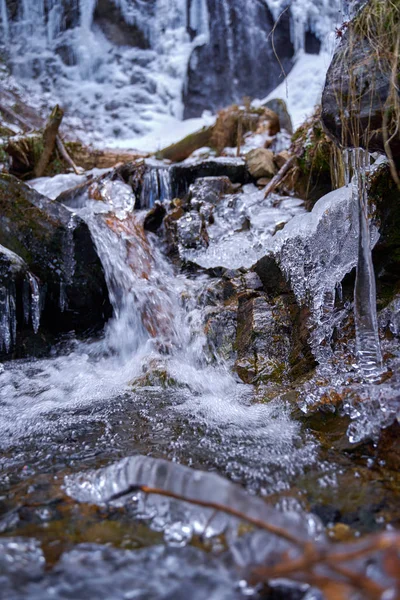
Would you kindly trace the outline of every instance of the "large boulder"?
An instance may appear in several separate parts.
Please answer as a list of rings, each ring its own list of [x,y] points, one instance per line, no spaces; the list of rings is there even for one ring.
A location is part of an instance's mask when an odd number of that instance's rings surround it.
[[[54,333],[72,330],[81,332],[102,326],[112,313],[103,270],[87,225],[64,206],[48,199],[10,175],[0,175],[0,243],[19,256],[37,283],[42,312],[41,321],[44,327]]]
[[[274,88],[283,68],[287,73],[291,69],[294,49],[290,39],[290,20],[288,10],[282,15],[277,24],[266,2],[258,1],[247,2],[244,9],[243,0],[234,0],[218,1],[208,0],[206,3],[208,15],[203,18],[190,19],[190,32],[193,37],[203,34],[204,45],[197,44],[191,56],[184,94],[185,118],[200,116],[205,109],[213,112],[234,102],[241,102],[244,96],[264,97]],[[190,16],[198,14],[194,6],[195,0],[188,1]],[[274,28],[275,52],[269,35]]]
[[[400,158],[400,132],[398,128],[399,111],[398,107],[399,95],[397,83],[400,74],[398,57],[395,50],[395,37],[400,27],[400,14],[394,3],[371,0],[350,24],[335,53],[327,74],[326,82],[322,97],[322,121],[327,131],[343,146],[360,146],[374,151],[385,152],[385,119],[387,119],[387,132],[389,137],[394,134],[389,145],[396,158]]]

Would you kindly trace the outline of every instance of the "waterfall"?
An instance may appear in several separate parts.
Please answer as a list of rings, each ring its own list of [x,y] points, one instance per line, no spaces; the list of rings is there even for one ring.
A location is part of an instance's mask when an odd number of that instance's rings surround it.
[[[357,365],[361,372],[367,375],[375,375],[382,369],[382,357],[379,338],[376,299],[376,291],[375,276],[372,259],[368,209],[368,195],[367,172],[370,166],[369,153],[363,149],[358,148],[349,151],[351,158],[351,164],[353,173],[352,188],[353,205],[357,208],[357,216],[359,224],[358,258],[356,280],[354,294],[354,313],[356,332],[356,351]]]
[[[162,202],[166,200],[171,200],[173,197],[171,177],[171,169],[168,167],[151,167],[146,170],[144,177],[140,201],[140,208],[151,208],[157,200],[158,201]]]

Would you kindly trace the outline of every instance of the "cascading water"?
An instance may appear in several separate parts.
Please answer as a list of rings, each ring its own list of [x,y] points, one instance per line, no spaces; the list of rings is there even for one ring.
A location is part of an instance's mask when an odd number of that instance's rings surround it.
[[[4,401],[0,443],[5,448],[26,437],[42,434],[44,439],[52,435],[52,414],[59,414],[59,425],[79,427],[79,411],[106,410],[124,397],[132,398],[139,436],[147,418],[155,429],[150,435],[150,439],[166,427],[169,432],[158,442],[165,456],[212,465],[257,488],[282,489],[294,474],[314,460],[314,444],[297,444],[301,432],[282,405],[273,402],[268,405],[251,405],[252,388],[238,382],[224,361],[216,358],[209,346],[204,329],[205,310],[204,301],[210,281],[200,276],[193,280],[178,274],[158,248],[158,239],[142,230],[143,212],[132,211],[136,200],[130,187],[119,181],[107,181],[100,188],[103,201],[88,200],[78,213],[88,224],[104,269],[115,316],[107,325],[102,339],[90,342],[73,342],[67,351],[63,346],[55,357],[34,362],[35,376],[32,380],[32,364],[29,360],[7,365],[1,376],[0,400]],[[297,457],[295,467],[290,459],[294,451]],[[163,407],[159,406],[159,398],[165,398]]]

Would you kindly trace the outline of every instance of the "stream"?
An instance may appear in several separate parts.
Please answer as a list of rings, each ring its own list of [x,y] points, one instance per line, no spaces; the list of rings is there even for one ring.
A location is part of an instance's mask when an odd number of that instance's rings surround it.
[[[132,495],[119,505],[103,505],[104,499],[122,489],[139,473],[151,479],[152,459],[167,459],[165,471],[170,482],[198,480],[180,464],[203,472],[205,495],[228,499],[221,478],[207,482],[206,470],[243,486],[247,499],[264,497],[294,533],[315,539],[339,522],[356,538],[362,533],[379,531],[400,518],[396,500],[398,477],[392,472],[386,478],[385,463],[372,443],[352,447],[351,441],[361,441],[392,421],[397,409],[395,382],[375,384],[348,367],[346,352],[328,350],[333,332],[351,312],[350,307],[336,304],[337,285],[358,261],[358,234],[343,228],[343,215],[352,210],[352,188],[343,188],[322,199],[310,214],[296,198],[262,200],[255,186],[245,186],[242,192],[225,196],[218,207],[207,250],[190,251],[187,255],[204,269],[180,271],[166,255],[163,237],[143,230],[146,210],[134,210],[135,198],[130,187],[118,181],[103,182],[100,201],[84,195],[72,210],[87,222],[104,270],[114,314],[101,336],[83,340],[66,334],[46,359],[18,359],[2,365],[0,375],[0,494],[1,598],[13,599],[214,598],[259,597],[259,589],[249,586],[241,570],[268,550],[270,541],[237,537],[236,525],[214,522],[199,509],[186,510],[182,506]],[[238,379],[228,358],[221,356],[207,339],[204,324],[215,281],[204,267],[223,266],[234,247],[231,269],[251,265],[264,255],[267,246],[276,254],[299,300],[314,293],[314,302],[310,317],[311,346],[320,363],[314,375],[295,386],[288,383],[272,400],[265,401],[259,389]],[[322,418],[309,407],[334,394],[346,398],[339,420],[327,409]],[[32,183],[45,195],[54,196],[73,185],[72,175],[63,185],[61,176]],[[160,192],[159,177],[149,177],[148,207]],[[299,264],[306,268],[302,247],[310,247],[310,235],[316,251],[307,254],[309,277],[299,276]],[[32,286],[33,325],[39,326],[38,290]],[[326,238],[328,226],[331,242],[321,261],[317,240]],[[366,395],[372,400],[364,409],[351,399]],[[249,230],[234,229],[244,216],[250,221]],[[289,223],[276,235],[277,223]],[[285,587],[280,598],[290,597]]]

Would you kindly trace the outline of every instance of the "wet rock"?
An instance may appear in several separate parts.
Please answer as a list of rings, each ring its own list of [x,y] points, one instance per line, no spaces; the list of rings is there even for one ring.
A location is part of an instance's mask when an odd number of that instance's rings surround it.
[[[277,170],[273,160],[274,156],[272,151],[264,148],[260,148],[253,150],[247,154],[246,161],[247,167],[250,173],[255,179],[259,179],[265,177],[271,178],[275,175]]]
[[[205,328],[205,332],[207,336],[208,343],[214,355],[217,355],[227,361],[234,361],[237,355],[235,347],[235,343],[237,324],[237,306],[227,306],[208,311]]]
[[[102,267],[98,257],[87,225],[59,203],[51,201],[12,176],[0,175],[0,243],[19,255],[38,282],[43,312],[41,322],[44,328],[54,333],[76,329],[78,332],[101,326],[112,313]]]
[[[148,231],[155,232],[161,227],[163,220],[166,214],[166,209],[161,203],[156,203],[154,207],[148,212],[144,220],[144,229]]]
[[[245,161],[241,159],[223,158],[218,159],[211,159],[192,163],[173,165],[171,168],[171,183],[173,192],[173,196],[183,198],[187,193],[191,185],[199,178],[212,177],[226,177],[230,180],[232,184],[242,184],[250,183],[252,179],[246,167]]]
[[[177,221],[177,238],[178,244],[182,245],[185,248],[198,248],[196,247],[207,245],[207,235],[202,217],[195,209],[190,211]]]
[[[205,202],[214,205],[218,203],[222,195],[233,193],[234,191],[232,184],[228,177],[224,176],[218,177],[206,177],[198,178],[190,187],[189,193],[191,198],[192,207],[194,198],[199,203]]]
[[[131,46],[146,49],[150,47],[150,43],[145,34],[138,26],[135,21],[131,22],[124,18],[120,5],[116,4],[110,0],[97,0],[96,7],[94,14],[94,22],[102,31],[108,40],[117,46]],[[148,2],[142,5],[148,14],[146,15],[147,19],[154,18],[154,3]]]
[[[378,306],[383,308],[391,301],[400,289],[400,192],[392,178],[388,164],[384,163],[370,176],[369,202],[376,207],[376,218],[379,223],[380,238],[373,250],[373,260],[377,281],[377,294]]]
[[[264,2],[253,2],[243,10],[243,2],[236,0],[227,0],[227,2],[207,2],[209,13],[207,21],[209,29],[209,41],[196,47],[191,56],[184,96],[185,118],[200,116],[204,110],[210,110],[214,113],[219,109],[234,102],[241,102],[244,96],[257,97],[265,97],[276,85],[281,69],[270,43],[269,34],[274,26],[274,17]],[[294,52],[290,39],[290,22],[289,15],[286,11],[281,17],[275,28],[274,41],[276,52],[283,64],[286,72],[290,69]],[[196,23],[193,35],[205,32],[196,30],[201,24]],[[268,65],[267,73],[264,65]]]
[[[239,296],[238,321],[237,326],[236,345],[238,357],[236,364],[236,369],[241,379],[246,383],[265,383],[269,381],[281,382],[288,365],[291,345],[291,324],[288,313],[282,303],[272,304],[265,295],[252,296],[249,292]]]
[[[290,115],[287,108],[286,102],[282,99],[276,98],[278,99],[272,99],[264,103],[263,106],[272,110],[278,115],[281,129],[285,129],[289,134],[293,134],[293,127]]]

